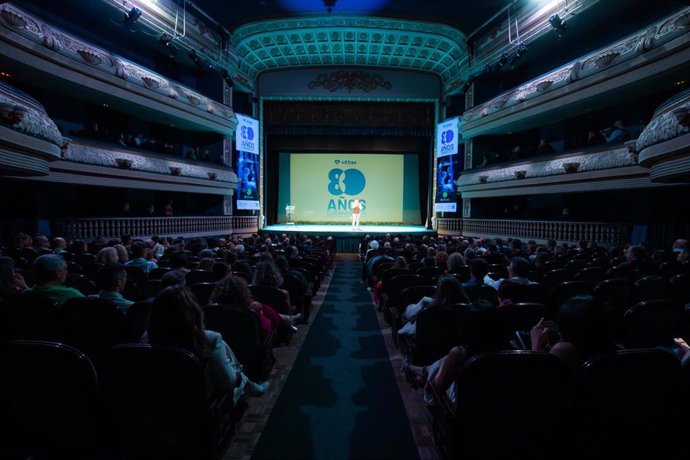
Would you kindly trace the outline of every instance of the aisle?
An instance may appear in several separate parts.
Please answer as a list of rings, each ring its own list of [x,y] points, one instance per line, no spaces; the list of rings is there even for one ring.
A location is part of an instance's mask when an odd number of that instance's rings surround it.
[[[256,447],[252,459],[314,458],[321,459],[375,458],[417,459],[418,454],[369,294],[360,280],[361,266],[355,255],[340,255],[327,294]]]

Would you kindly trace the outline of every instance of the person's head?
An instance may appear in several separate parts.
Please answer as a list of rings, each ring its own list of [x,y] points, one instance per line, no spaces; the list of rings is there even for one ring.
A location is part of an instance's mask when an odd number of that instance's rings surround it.
[[[33,263],[33,269],[38,285],[44,286],[51,285],[62,285],[66,281],[68,273],[67,264],[60,255],[46,254],[37,257]]]
[[[379,246],[379,242],[376,240],[372,240],[369,244],[370,249],[374,250],[378,250]]]
[[[394,261],[393,267],[392,268],[400,269],[401,268],[406,268],[408,267],[407,260],[402,256],[397,256]]]
[[[182,286],[186,285],[186,272],[180,269],[177,269],[166,272],[161,278],[161,287],[178,286]]]
[[[47,237],[43,235],[37,235],[34,239],[34,243],[36,248],[40,249],[44,248],[46,249],[50,248],[50,243]]]
[[[251,274],[251,268],[248,262],[244,260],[238,260],[234,266],[233,267],[233,271],[247,274]]]
[[[14,285],[15,275],[14,268],[15,270],[15,264],[14,260],[10,257],[0,256],[0,293],[6,292]]]
[[[51,248],[54,249],[66,249],[67,245],[66,241],[64,238],[60,237],[54,237],[51,241]]]
[[[467,349],[470,356],[485,352],[498,351],[506,348],[506,343],[502,319],[498,309],[489,302],[480,298],[471,303],[467,329]]]
[[[286,257],[281,255],[282,256],[278,256],[275,260],[275,265],[277,266],[281,273],[288,273],[290,268],[288,261]]]
[[[177,285],[164,288],[156,297],[151,308],[148,330],[148,337],[151,344],[161,346],[171,346],[183,348],[191,352],[203,361],[208,357],[209,353],[204,330],[203,312],[191,290],[184,286]]]
[[[126,263],[129,259],[129,254],[127,248],[122,244],[116,244],[116,245],[112,247],[115,249],[117,253],[117,257],[118,261],[122,264]]]
[[[96,283],[100,290],[120,292],[124,290],[127,280],[127,272],[123,264],[114,264],[112,265],[107,265],[99,270],[96,277]]]
[[[81,240],[76,240],[72,242],[71,246],[71,250],[70,252],[74,253],[76,255],[81,255],[87,252],[87,246],[85,241]]]
[[[252,284],[278,287],[283,284],[283,278],[280,272],[274,263],[267,261],[258,263],[255,269],[253,277]]]
[[[459,282],[455,277],[448,275],[439,276],[438,284],[432,300],[432,305],[451,305],[455,303],[470,301],[462,288]]]
[[[465,258],[458,252],[454,252],[448,256],[447,263],[448,273],[457,273],[460,269],[466,265]]]
[[[101,249],[100,249],[96,255],[96,262],[100,264],[107,265],[114,265],[119,263],[119,259],[117,250],[113,247],[106,247]]]
[[[226,305],[238,306],[249,309],[252,302],[252,295],[248,287],[246,282],[243,278],[236,276],[229,276],[217,282],[213,291],[210,297],[210,302]]]
[[[621,129],[624,127],[622,120],[616,120],[613,124],[614,128]]]
[[[645,256],[645,250],[643,246],[639,245],[632,245],[627,248],[626,253],[626,259],[630,262],[643,260]]]
[[[482,281],[488,273],[488,264],[486,260],[482,258],[477,257],[470,260],[470,272],[471,276],[477,280]]]
[[[134,258],[144,258],[146,255],[148,247],[146,243],[141,241],[138,241],[134,243],[133,242],[131,250],[133,259]]]
[[[14,242],[15,248],[21,249],[29,247],[31,247],[32,243],[32,238],[27,234],[23,233],[19,233],[14,237]]]
[[[211,257],[207,257],[203,258],[199,261],[198,270],[211,271],[213,270],[213,266],[215,263],[215,259]]]
[[[186,253],[180,251],[176,251],[171,254],[170,259],[170,266],[174,269],[181,269],[186,266],[188,261]]]
[[[434,258],[435,265],[438,267],[443,267],[447,266],[448,260],[448,254],[444,251],[441,251],[437,252]]]
[[[511,277],[520,277],[524,278],[528,277],[530,270],[530,264],[528,260],[522,257],[514,257],[511,261],[508,268],[510,278]]]
[[[607,308],[588,295],[574,297],[566,301],[560,308],[558,316],[558,323],[559,331],[563,340],[571,343],[582,359],[587,359],[597,355],[606,353],[614,350],[613,323]]]

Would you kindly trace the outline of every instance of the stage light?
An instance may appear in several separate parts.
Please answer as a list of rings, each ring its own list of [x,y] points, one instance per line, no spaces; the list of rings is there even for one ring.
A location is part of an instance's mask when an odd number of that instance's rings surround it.
[[[172,54],[176,54],[178,50],[173,44],[173,40],[171,36],[165,33],[163,33],[159,38],[159,42]]]
[[[523,42],[519,42],[516,48],[515,53],[515,58],[518,59],[522,57],[526,54],[528,50],[527,46]]]
[[[561,19],[558,14],[554,14],[549,17],[549,22],[553,30],[557,32],[559,38],[562,38],[565,34],[567,30],[567,23]]]
[[[132,7],[132,9],[127,13],[125,13],[124,17],[123,22],[125,26],[130,27],[135,24],[142,14],[142,10],[136,7]]]
[[[497,69],[498,70],[502,69],[508,62],[509,61],[509,57],[508,53],[504,52],[499,60],[496,65]]]

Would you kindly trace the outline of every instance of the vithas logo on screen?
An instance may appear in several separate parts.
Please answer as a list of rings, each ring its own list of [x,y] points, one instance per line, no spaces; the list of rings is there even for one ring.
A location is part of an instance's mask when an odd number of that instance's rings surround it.
[[[441,133],[441,154],[446,153],[454,152],[455,148],[454,139],[454,134],[452,130],[448,130]]]

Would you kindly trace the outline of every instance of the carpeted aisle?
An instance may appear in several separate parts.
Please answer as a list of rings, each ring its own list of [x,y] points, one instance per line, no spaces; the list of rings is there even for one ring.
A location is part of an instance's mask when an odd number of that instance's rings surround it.
[[[253,459],[315,458],[320,459],[418,459],[417,450],[369,294],[360,280],[361,266],[356,255],[339,255],[337,266],[321,308],[313,323],[285,385],[262,433],[253,455]]]

